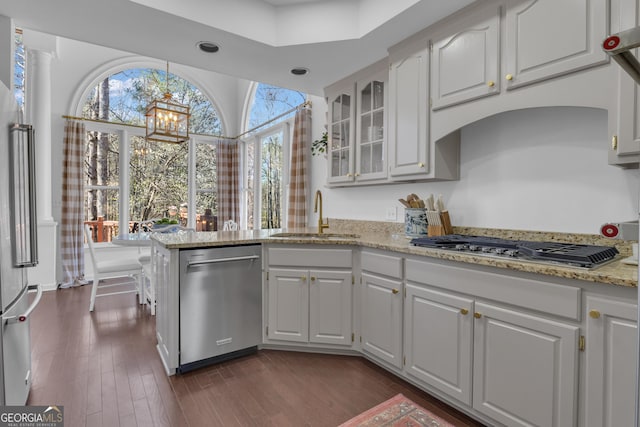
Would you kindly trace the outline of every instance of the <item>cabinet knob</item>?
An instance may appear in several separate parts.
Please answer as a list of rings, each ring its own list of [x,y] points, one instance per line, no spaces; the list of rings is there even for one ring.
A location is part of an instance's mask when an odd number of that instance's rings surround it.
[[[601,315],[599,311],[597,310],[590,310],[589,315],[591,318],[596,319],[600,318]]]
[[[312,282],[316,280],[316,277],[315,276],[311,276],[310,279]]]
[[[469,311],[467,310],[469,309],[462,308],[461,310],[460,308],[460,313],[463,315],[467,315]]]
[[[399,290],[395,288],[393,288],[392,291],[393,294],[398,294],[399,292]]]
[[[306,282],[307,279],[306,276],[301,276],[301,280],[304,282]]]
[[[475,312],[474,314],[474,318],[479,319],[482,317],[482,314],[478,312]]]
[[[351,177],[354,175],[351,173],[347,173],[346,177],[347,175],[347,177]]]
[[[513,80],[513,75],[511,74],[507,74],[505,77],[505,79],[509,81]]]
[[[360,176],[360,173],[355,173],[355,175],[356,177]]]
[[[617,150],[618,146],[618,140],[617,135],[613,135],[612,138],[611,142],[611,146],[612,150]]]
[[[420,168],[424,168],[424,166],[425,166],[423,162],[420,162],[416,165]]]
[[[487,82],[487,86],[489,87],[493,87],[495,86],[495,82],[491,80]]]

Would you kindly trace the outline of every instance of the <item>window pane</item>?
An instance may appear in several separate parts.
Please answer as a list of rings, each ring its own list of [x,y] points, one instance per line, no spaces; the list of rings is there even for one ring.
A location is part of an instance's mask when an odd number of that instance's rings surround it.
[[[245,182],[247,206],[246,212],[247,218],[246,224],[248,229],[254,229],[255,196],[255,167],[256,169],[255,160],[255,138],[247,142],[246,147],[247,162],[246,169],[246,184]]]
[[[265,229],[276,228],[281,228],[282,212],[283,207],[282,194],[283,187],[282,178],[282,133],[280,132],[262,138],[261,192],[262,196],[261,217],[261,228]]]
[[[188,144],[172,144],[147,141],[142,137],[136,137],[131,138],[130,177],[130,219],[135,220],[146,220],[164,217],[179,218],[182,224],[186,226],[186,211],[188,178],[187,171],[187,165]],[[169,207],[176,207],[181,211],[176,214]]]
[[[216,190],[217,186],[216,163],[215,146],[208,144],[201,143],[196,145],[196,169],[195,173],[196,183],[196,231],[215,231],[217,228],[217,194]]]
[[[91,229],[94,242],[110,242],[119,232],[118,222],[119,218],[118,212],[119,206],[119,191],[116,189],[94,188],[85,190],[85,197],[84,202],[85,212],[91,212],[95,210],[96,202],[100,200],[101,214],[94,217],[85,216],[85,224],[89,225]]]
[[[118,220],[118,206],[117,197],[113,200],[109,200],[109,193],[95,187],[119,186],[119,157],[118,148],[119,140],[118,135],[100,132],[88,131],[86,135],[84,170],[84,188],[94,188],[86,192],[85,205],[85,221],[94,221],[101,217],[104,220]]]

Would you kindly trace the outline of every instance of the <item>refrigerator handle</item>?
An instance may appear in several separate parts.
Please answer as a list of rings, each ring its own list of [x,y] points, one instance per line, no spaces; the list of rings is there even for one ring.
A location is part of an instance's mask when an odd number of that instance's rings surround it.
[[[37,235],[36,194],[35,181],[36,177],[34,130],[31,125],[23,124],[15,124],[10,127],[11,139],[10,149],[11,183],[11,203],[13,236],[12,240],[14,256],[14,267],[32,267],[38,264]]]
[[[28,291],[36,290],[37,292],[36,296],[31,304],[24,313],[19,315],[15,316],[2,317],[3,324],[10,324],[19,322],[23,322],[27,320],[32,312],[39,303],[41,299],[43,291],[41,283],[34,285],[28,285]]]

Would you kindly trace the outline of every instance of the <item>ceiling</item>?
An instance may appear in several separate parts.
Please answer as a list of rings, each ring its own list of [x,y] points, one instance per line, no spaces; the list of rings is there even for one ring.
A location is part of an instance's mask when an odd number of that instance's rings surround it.
[[[268,83],[321,96],[324,87],[386,56],[389,47],[476,0],[180,0],[22,0],[0,2],[0,14],[13,18],[16,26],[181,64],[255,81]],[[213,42],[221,48],[217,53],[205,53],[196,48],[199,41]],[[311,71],[306,76],[293,76],[290,69],[303,66]]]

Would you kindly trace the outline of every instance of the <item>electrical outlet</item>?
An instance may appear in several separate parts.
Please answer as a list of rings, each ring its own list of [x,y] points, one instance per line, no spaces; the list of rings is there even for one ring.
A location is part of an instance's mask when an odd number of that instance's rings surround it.
[[[388,207],[386,213],[386,220],[395,221],[397,220],[397,214],[396,207]]]

